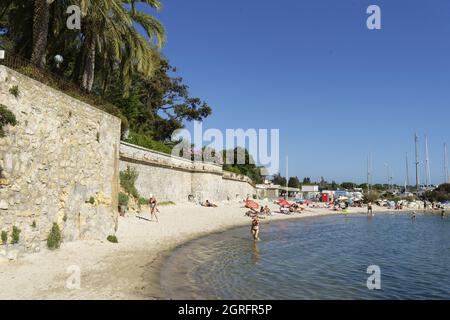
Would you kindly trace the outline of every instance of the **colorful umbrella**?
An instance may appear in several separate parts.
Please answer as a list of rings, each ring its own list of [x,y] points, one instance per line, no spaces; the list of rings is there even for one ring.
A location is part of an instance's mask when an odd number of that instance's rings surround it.
[[[252,200],[247,200],[245,206],[246,208],[253,209],[257,209],[259,208],[259,204]]]
[[[278,202],[279,205],[290,206],[292,205],[287,201],[284,199],[279,199]]]

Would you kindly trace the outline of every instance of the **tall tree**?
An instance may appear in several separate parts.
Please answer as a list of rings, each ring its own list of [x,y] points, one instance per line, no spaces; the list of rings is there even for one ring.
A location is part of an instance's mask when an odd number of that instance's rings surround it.
[[[294,188],[300,188],[300,182],[298,178],[299,177],[290,177],[289,179],[288,186]]]
[[[281,176],[280,174],[276,174],[273,176],[272,183],[276,185],[285,186],[286,184],[286,178]]]
[[[84,49],[84,64],[81,80],[81,85],[83,89],[89,92],[93,90],[97,55],[103,55],[103,60],[107,65],[105,76],[108,76],[110,65],[120,65],[121,75],[124,86],[124,92],[127,93],[131,85],[132,74],[139,73],[145,76],[151,76],[155,69],[155,55],[158,55],[157,50],[165,43],[165,33],[164,29],[157,19],[142,11],[136,11],[134,7],[136,1],[126,0],[100,0],[91,2],[83,0],[86,4],[85,11],[89,12],[83,23]],[[157,9],[161,6],[158,0],[139,1]],[[140,25],[146,33],[147,39],[137,31],[136,25]],[[131,4],[133,8],[127,9],[126,4]]]
[[[32,47],[31,62],[39,67],[44,68],[46,63],[46,53],[48,36],[49,24],[49,19],[50,15],[49,10],[49,3],[45,0],[34,0],[33,17],[33,42]]]
[[[156,140],[163,141],[169,140],[175,130],[183,127],[185,121],[190,121],[195,120],[200,121],[209,116],[212,112],[211,108],[208,104],[197,97],[192,97],[189,92],[189,87],[184,83],[182,78],[174,75],[177,69],[173,67],[164,59],[160,59],[155,73],[152,78],[145,77],[138,74],[133,76],[130,93],[128,97],[123,97],[121,90],[124,87],[120,77],[114,77],[115,81],[107,91],[105,97],[114,104],[118,105],[126,116],[130,121],[131,129],[135,132],[149,136]]]

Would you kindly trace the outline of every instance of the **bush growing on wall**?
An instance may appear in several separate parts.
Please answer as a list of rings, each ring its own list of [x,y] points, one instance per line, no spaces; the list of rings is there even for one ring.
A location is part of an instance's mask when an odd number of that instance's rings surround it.
[[[2,244],[6,244],[7,242],[7,237],[8,239],[7,233],[6,231],[2,231],[1,234],[1,238]]]
[[[14,114],[10,111],[4,105],[0,104],[0,137],[4,137],[5,134],[3,128],[7,125],[13,125],[13,126],[17,124],[16,118]]]
[[[127,206],[129,201],[129,197],[128,195],[121,192],[120,194],[119,192],[119,196],[118,201],[119,205],[123,206]]]
[[[12,237],[11,244],[15,244],[19,243],[21,230],[18,227],[14,226],[13,225]]]
[[[153,140],[148,136],[141,134],[136,133],[134,132],[130,132],[129,136],[126,142],[143,147],[149,149],[161,152],[168,154],[171,154],[171,148],[162,142]]]
[[[53,226],[49,235],[48,236],[47,241],[47,245],[50,250],[54,250],[59,248],[61,244],[62,238],[60,229],[57,223],[53,223]]]
[[[123,188],[127,194],[132,196],[137,199],[140,197],[138,192],[135,186],[135,183],[138,177],[138,175],[137,171],[133,168],[127,167],[128,168],[124,171],[120,172],[120,183]]]

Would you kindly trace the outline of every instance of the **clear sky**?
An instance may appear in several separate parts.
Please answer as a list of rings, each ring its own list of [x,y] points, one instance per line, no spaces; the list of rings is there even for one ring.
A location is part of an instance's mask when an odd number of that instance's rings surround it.
[[[163,51],[191,88],[191,93],[206,100],[213,107],[213,115],[204,122],[204,127],[224,130],[228,128],[280,128],[281,171],[283,175],[285,156],[289,155],[289,175],[308,176],[317,181],[322,175],[326,180],[366,182],[366,154],[371,153],[373,158],[374,182],[387,182],[385,163],[391,165],[394,182],[403,184],[405,180],[405,153],[410,155],[410,178],[413,183],[414,131],[421,137],[420,158],[424,160],[423,136],[428,133],[431,165],[432,183],[440,183],[443,179],[443,142],[450,143],[450,0],[421,1],[413,0],[281,0],[277,1],[257,0],[162,0],[164,9],[156,15],[166,27],[169,41]],[[368,30],[366,26],[366,8],[372,4],[380,5],[382,14],[382,30]]]

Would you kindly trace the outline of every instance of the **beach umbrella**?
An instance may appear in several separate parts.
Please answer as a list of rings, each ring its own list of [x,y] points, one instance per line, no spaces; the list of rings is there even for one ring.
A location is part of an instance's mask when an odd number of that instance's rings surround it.
[[[278,202],[279,205],[290,206],[292,205],[287,201],[284,199],[279,199]]]
[[[259,208],[259,204],[252,200],[247,200],[245,206],[246,208],[253,209],[257,209]]]

